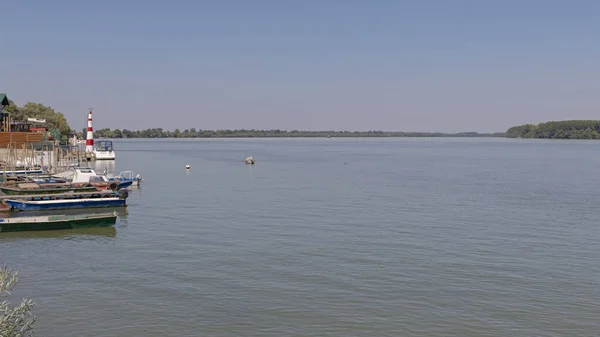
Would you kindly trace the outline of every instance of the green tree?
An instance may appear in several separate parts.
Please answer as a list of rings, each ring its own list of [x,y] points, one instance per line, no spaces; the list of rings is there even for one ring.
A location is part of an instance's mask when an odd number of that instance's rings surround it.
[[[24,119],[23,116],[21,109],[19,108],[15,102],[9,99],[9,105],[4,108],[2,112],[7,112],[9,113],[12,120],[16,120],[19,121]]]
[[[0,302],[0,336],[5,337],[23,337],[33,335],[34,330],[33,326],[35,319],[31,313],[31,309],[34,304],[31,300],[23,299],[20,305],[13,308],[9,308],[9,303],[5,301]],[[18,281],[18,271],[12,273],[10,269],[5,266],[0,270],[0,297],[5,297],[6,295],[10,295],[10,290]]]
[[[121,130],[120,129],[117,129],[113,130],[112,134],[112,138],[123,138],[123,135]]]
[[[125,129],[122,132],[122,136],[125,138],[133,138],[135,137],[135,133],[132,131]]]
[[[36,118],[45,119],[47,124],[50,124],[56,126],[60,132],[63,138],[67,138],[71,130],[71,129],[66,119],[62,113],[56,111],[52,108],[39,103],[27,102],[26,104],[19,108],[23,121],[27,118]]]
[[[565,121],[553,121],[542,123],[536,125],[528,124],[509,128],[506,132],[507,137],[539,138],[546,139],[600,139],[600,121],[594,120],[567,120]]]

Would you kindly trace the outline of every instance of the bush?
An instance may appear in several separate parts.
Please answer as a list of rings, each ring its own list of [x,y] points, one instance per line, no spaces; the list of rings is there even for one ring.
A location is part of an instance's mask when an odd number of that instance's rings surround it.
[[[12,308],[9,307],[9,303],[4,299],[0,304],[0,337],[23,337],[33,335],[33,326],[35,319],[31,313],[31,307],[35,304],[31,301],[24,298],[19,306]],[[0,298],[10,295],[10,290],[18,281],[18,271],[13,272],[5,266],[0,271]]]

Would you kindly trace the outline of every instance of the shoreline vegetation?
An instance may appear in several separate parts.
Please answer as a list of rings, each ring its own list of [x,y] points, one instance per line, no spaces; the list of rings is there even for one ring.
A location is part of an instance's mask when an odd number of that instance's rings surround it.
[[[563,121],[552,121],[536,124],[526,124],[509,128],[505,133],[505,137],[510,138],[523,138],[546,139],[600,139],[600,120],[567,120]]]
[[[275,129],[271,130],[238,129],[232,130],[197,130],[193,128],[183,130],[177,129],[170,131],[157,128],[136,131],[104,128],[102,129],[94,130],[94,137],[97,138],[269,138],[310,137],[377,137],[504,137],[504,133],[482,133],[472,132],[450,133],[426,132],[397,132],[375,131],[311,131],[293,130],[291,131]]]
[[[487,137],[510,138],[549,139],[600,139],[600,120],[565,120],[563,121],[552,121],[536,124],[525,124],[511,127],[505,132],[488,133],[468,132],[451,133],[435,132],[365,131],[325,131],[280,130],[276,129],[266,130],[247,129],[223,130],[204,130],[192,128],[182,130],[176,129],[172,131],[159,128],[152,128],[143,130],[113,129],[106,128],[94,130],[94,138],[263,138],[318,137],[456,137]],[[22,122],[30,118],[41,118],[46,120],[47,133],[55,139],[60,139],[64,141],[76,134],[80,139],[85,137],[87,129],[85,128],[80,132],[71,129],[64,115],[49,106],[33,102],[28,102],[22,106],[19,106],[9,99],[9,105],[2,111],[9,114],[12,121]]]
[[[102,138],[264,138],[287,137],[418,137],[485,137],[508,138],[551,139],[600,139],[600,120],[567,120],[563,121],[553,121],[536,124],[527,124],[511,127],[506,132],[488,133],[468,132],[452,133],[430,132],[397,132],[375,131],[304,131],[294,130],[290,131],[284,130],[247,130],[243,129],[235,130],[197,130],[193,128],[182,130],[166,131],[160,128],[133,131],[125,129],[101,129],[93,131],[96,138]]]

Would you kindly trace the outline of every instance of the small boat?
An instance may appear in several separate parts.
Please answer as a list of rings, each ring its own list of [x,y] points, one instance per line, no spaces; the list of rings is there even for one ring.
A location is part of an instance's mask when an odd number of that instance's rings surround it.
[[[102,140],[95,142],[95,146],[93,152],[96,160],[115,160],[116,155],[114,150],[112,141]]]
[[[70,192],[90,192],[97,191],[97,188],[94,186],[89,184],[85,185],[67,184],[48,184],[26,183],[22,183],[20,184],[16,184],[16,187],[0,186],[0,191],[6,195],[21,195],[44,194],[58,194]]]
[[[0,170],[0,175],[8,175],[6,176],[15,175],[24,175],[39,174],[43,174],[43,171],[40,169],[24,169],[22,170]]]
[[[118,197],[108,197],[106,198],[90,198],[74,199],[52,200],[29,200],[11,199],[5,200],[5,203],[9,205],[16,210],[27,211],[54,210],[78,208],[88,208],[111,207],[126,207],[126,199]]]
[[[132,171],[121,171],[118,176],[114,176],[106,175],[109,181],[129,182],[130,181],[132,182],[131,186],[140,186],[141,182],[144,179],[138,173],[137,175]]]
[[[95,186],[99,189],[104,190],[117,190],[126,188],[132,185],[134,181],[122,181],[118,178],[111,181],[104,175],[97,174],[95,170],[91,168],[87,167],[75,167],[72,171],[66,172],[61,173],[60,176],[69,180],[74,183],[90,183]]]
[[[43,176],[35,177],[29,176],[28,178],[27,176],[27,181],[33,182],[39,184],[61,184],[68,183],[67,179],[61,178],[57,178],[49,176],[45,177]]]
[[[43,230],[69,229],[95,227],[106,227],[115,225],[117,217],[116,211],[113,213],[82,215],[56,215],[36,216],[20,217],[0,218],[0,232],[34,231]]]
[[[66,209],[96,208],[111,207],[126,207],[126,200],[128,196],[128,190],[124,189],[119,191],[113,192],[77,193],[39,195],[35,195],[19,197],[12,199],[5,199],[4,202],[11,207],[12,210],[29,211],[59,210]]]
[[[103,176],[89,176],[88,182],[93,185],[100,190],[113,190],[113,191],[127,188],[133,184],[133,181],[122,181],[118,179],[112,180],[114,181],[109,181],[107,177]]]

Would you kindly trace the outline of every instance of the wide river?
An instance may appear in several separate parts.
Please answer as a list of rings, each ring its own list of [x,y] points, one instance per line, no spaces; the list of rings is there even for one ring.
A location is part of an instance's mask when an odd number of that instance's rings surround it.
[[[132,188],[127,209],[114,228],[0,234],[0,262],[20,272],[20,280],[9,299],[14,305],[25,296],[35,301],[37,335],[50,337],[85,336],[472,336],[500,337],[515,336],[600,336],[600,142],[491,139],[322,139],[245,139],[115,140],[117,162],[96,164],[99,170],[132,170],[144,176],[141,188]],[[245,165],[242,160],[250,155],[259,161],[253,166]]]

